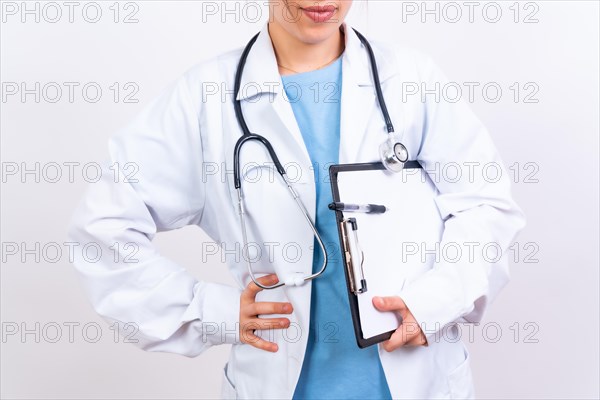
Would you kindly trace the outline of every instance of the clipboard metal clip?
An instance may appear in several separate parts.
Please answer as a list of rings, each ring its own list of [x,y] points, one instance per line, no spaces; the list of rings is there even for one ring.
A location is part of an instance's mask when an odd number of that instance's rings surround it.
[[[357,225],[356,218],[345,218],[340,223],[343,239],[344,254],[345,262],[348,273],[350,284],[350,290],[356,295],[364,293],[367,291],[367,283],[364,274],[363,266],[364,262],[364,254],[360,247],[357,232],[358,228]]]

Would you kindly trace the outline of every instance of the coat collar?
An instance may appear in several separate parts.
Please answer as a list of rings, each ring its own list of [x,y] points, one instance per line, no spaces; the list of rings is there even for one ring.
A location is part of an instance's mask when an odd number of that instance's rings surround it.
[[[240,100],[247,99],[261,93],[281,94],[283,90],[281,78],[277,67],[277,63],[271,39],[268,30],[268,23],[264,23],[257,39],[248,55],[241,79],[241,89],[235,99]],[[342,56],[345,63],[352,65],[354,84],[361,86],[372,86],[373,84],[368,56],[362,43],[352,28],[347,22],[343,22],[341,28],[345,33],[345,49]],[[390,69],[386,60],[378,59],[380,80],[384,81],[390,73]]]
[[[357,157],[364,138],[366,126],[374,107],[378,107],[368,54],[362,42],[348,23],[343,22],[340,28],[345,32],[345,48],[342,58],[342,87],[340,147],[339,163],[357,162]],[[248,55],[241,79],[240,90],[235,99],[254,101],[253,96],[269,94],[268,100],[304,155],[305,160],[310,166],[310,160],[290,104],[286,97],[281,77],[279,73],[271,39],[268,30],[268,23],[264,23],[257,39]],[[377,62],[380,81],[383,82],[394,73],[393,60],[379,56]],[[385,133],[385,125],[382,117],[381,131],[383,140]]]

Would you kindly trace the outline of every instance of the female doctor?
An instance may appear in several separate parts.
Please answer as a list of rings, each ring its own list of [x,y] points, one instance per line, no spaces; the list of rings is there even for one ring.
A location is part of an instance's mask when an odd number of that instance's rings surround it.
[[[74,215],[69,232],[70,240],[82,243],[95,242],[103,251],[98,263],[79,258],[74,262],[95,310],[109,322],[136,325],[138,344],[143,350],[171,352],[193,357],[215,344],[232,343],[230,358],[223,370],[223,398],[465,398],[474,396],[468,352],[457,336],[457,322],[478,322],[489,303],[508,280],[506,256],[492,261],[476,255],[469,261],[451,262],[441,259],[397,288],[397,296],[375,297],[372,304],[381,311],[399,313],[403,321],[388,341],[359,350],[354,338],[339,250],[334,215],[326,206],[332,200],[326,171],[330,164],[380,161],[379,147],[391,137],[404,145],[410,160],[417,160],[433,176],[439,194],[435,202],[445,227],[441,243],[493,243],[504,252],[524,223],[523,214],[511,198],[508,176],[487,131],[464,103],[447,101],[435,94],[406,96],[405,88],[433,89],[443,87],[446,78],[428,57],[376,41],[369,41],[393,132],[384,119],[367,46],[344,20],[353,1],[274,1],[270,1],[270,17],[244,56],[242,47],[201,63],[190,69],[109,141],[110,160],[106,162],[101,180],[90,187]],[[227,264],[237,286],[195,280],[183,267],[160,255],[151,242],[157,232],[175,229],[196,224],[225,250]],[[263,144],[256,140],[246,141],[236,164],[233,150],[244,131],[234,106],[237,101],[249,132],[259,134],[270,143],[290,183],[325,244],[329,260],[326,270],[314,279],[302,279],[320,269],[325,257],[310,227]],[[494,180],[480,174],[467,174],[467,166],[497,165]],[[445,179],[440,174],[449,163],[464,168],[459,179]],[[258,286],[246,266],[249,256]],[[246,220],[242,230],[239,212],[241,206]],[[132,177],[126,166],[135,165],[137,173]],[[243,55],[246,59],[241,74],[237,69]],[[232,171],[239,170],[240,191]],[[279,283],[286,285],[271,289],[261,288]]]

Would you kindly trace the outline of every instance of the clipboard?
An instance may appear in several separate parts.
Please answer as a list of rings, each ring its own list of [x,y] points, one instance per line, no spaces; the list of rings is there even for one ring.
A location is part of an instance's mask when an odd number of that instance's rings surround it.
[[[330,166],[329,171],[333,201],[340,203],[384,205],[387,209],[384,213],[351,212],[335,210],[341,253],[345,274],[351,315],[358,347],[364,348],[389,339],[402,321],[400,316],[392,312],[379,312],[372,304],[373,296],[396,296],[405,285],[433,266],[435,256],[423,258],[420,254],[415,254],[415,249],[433,249],[440,242],[445,223],[440,216],[435,200],[439,192],[430,177],[417,161],[408,161],[400,173],[387,171],[381,162],[352,164],[338,164]]]

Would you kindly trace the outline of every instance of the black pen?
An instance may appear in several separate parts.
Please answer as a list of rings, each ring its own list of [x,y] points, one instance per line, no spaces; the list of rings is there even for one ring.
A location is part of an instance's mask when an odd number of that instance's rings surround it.
[[[380,214],[390,210],[384,205],[368,204],[361,205],[338,202],[333,202],[328,205],[330,210],[351,212],[374,213]]]

